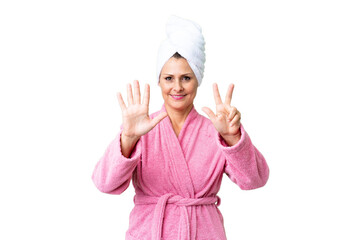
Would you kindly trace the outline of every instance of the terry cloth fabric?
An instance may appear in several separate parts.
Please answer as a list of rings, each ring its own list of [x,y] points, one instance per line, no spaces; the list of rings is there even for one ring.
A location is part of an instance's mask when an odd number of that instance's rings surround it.
[[[216,204],[216,206],[220,206],[220,198],[217,196],[213,197],[195,198],[184,198],[181,196],[169,193],[159,197],[155,197],[142,195],[138,194],[134,196],[134,204],[142,204],[146,205],[151,204],[156,204],[155,209],[154,221],[152,226],[151,233],[151,239],[160,240],[163,226],[163,222],[165,210],[167,204],[174,204],[181,207],[180,219],[179,222],[183,224],[179,224],[178,235],[177,239],[191,239],[190,228],[191,225],[196,227],[197,221],[195,214],[189,216],[188,211],[186,207],[191,206],[196,206],[210,204]]]
[[[204,38],[202,34],[202,29],[200,25],[193,21],[179,17],[180,16],[171,15],[168,19],[166,26],[167,39],[163,40],[158,49],[156,78],[159,82],[159,77],[163,66],[173,54],[177,52],[185,58],[193,71],[197,79],[199,87],[201,83],[204,75],[205,62],[206,58],[205,53],[205,43]]]
[[[229,147],[209,119],[199,114],[194,106],[188,115],[178,136],[174,132],[171,122],[168,116],[164,119],[145,135],[141,136],[129,158],[124,157],[121,152],[121,141],[122,127],[97,163],[93,172],[92,178],[95,185],[101,192],[112,194],[121,194],[126,190],[132,181],[135,191],[134,201],[135,205],[130,214],[128,231],[125,240],[226,240],[223,217],[219,209],[220,199],[217,195],[219,191],[224,173],[243,190],[255,189],[265,185],[269,176],[269,169],[264,157],[253,144],[243,125],[240,125],[241,137],[237,144]],[[161,110],[150,115],[152,119],[166,109],[163,105]]]

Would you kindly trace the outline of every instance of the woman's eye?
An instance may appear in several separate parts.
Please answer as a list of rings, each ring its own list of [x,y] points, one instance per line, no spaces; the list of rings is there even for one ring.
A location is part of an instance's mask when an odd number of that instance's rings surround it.
[[[171,81],[171,77],[165,77],[165,80],[169,81],[170,79]]]
[[[186,80],[190,80],[190,77],[186,76],[183,78]]]

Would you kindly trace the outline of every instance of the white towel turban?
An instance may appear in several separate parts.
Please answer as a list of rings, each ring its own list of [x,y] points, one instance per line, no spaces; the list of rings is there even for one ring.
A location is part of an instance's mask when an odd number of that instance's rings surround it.
[[[191,20],[185,19],[171,14],[166,25],[166,30],[167,38],[161,43],[158,51],[157,64],[157,80],[158,82],[162,68],[167,61],[171,58],[173,54],[177,52],[186,59],[189,65],[193,71],[197,79],[199,87],[203,78],[204,70],[205,66],[204,65],[206,59],[205,54],[205,42],[203,37],[202,32],[201,26]]]

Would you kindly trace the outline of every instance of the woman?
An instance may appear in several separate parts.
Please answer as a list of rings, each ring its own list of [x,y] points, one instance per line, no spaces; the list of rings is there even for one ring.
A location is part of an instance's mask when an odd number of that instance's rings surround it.
[[[126,236],[126,240],[158,240],[162,239],[221,240],[226,239],[222,215],[218,208],[221,199],[216,195],[219,190],[224,171],[241,189],[253,189],[262,187],[267,181],[270,172],[263,156],[252,143],[240,122],[241,115],[237,108],[230,105],[234,86],[230,85],[223,103],[216,84],[213,85],[213,92],[216,105],[216,115],[210,108],[204,107],[203,110],[211,120],[197,113],[193,103],[203,75],[205,58],[203,40],[200,26],[193,22],[176,16],[170,16],[167,26],[168,38],[159,48],[157,75],[164,103],[160,111],[148,115],[150,92],[150,86],[146,84],[142,102],[138,80],[134,82],[134,93],[130,84],[127,85],[127,107],[120,93],[118,93],[118,99],[122,112],[123,123],[119,132],[95,167],[92,178],[98,189],[103,192],[113,194],[120,194],[126,190],[132,178],[136,194],[134,198],[135,205],[130,215],[130,223]]]

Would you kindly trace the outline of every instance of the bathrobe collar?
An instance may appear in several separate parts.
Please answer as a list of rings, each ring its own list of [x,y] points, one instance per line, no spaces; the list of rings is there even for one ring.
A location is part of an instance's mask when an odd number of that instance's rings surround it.
[[[187,142],[183,141],[184,136],[188,135],[192,130],[193,124],[191,124],[199,115],[194,106],[193,106],[186,119],[183,125],[178,137],[176,135],[173,129],[169,116],[168,116],[161,121],[160,124],[161,131],[166,141],[166,146],[167,150],[170,154],[169,161],[171,162],[172,168],[177,183],[177,188],[180,189],[180,193],[183,197],[194,198],[195,196],[195,192],[193,183],[188,166],[187,161],[184,154],[184,148]],[[166,111],[165,105],[163,104],[161,111]]]
[[[166,142],[165,146],[164,146],[169,154],[169,161],[171,166],[171,170],[173,175],[176,182],[176,188],[179,192],[175,195],[179,195],[184,198],[188,198],[195,199],[195,190],[184,150],[185,150],[189,141],[185,136],[189,137],[193,131],[194,124],[192,124],[197,118],[199,115],[195,108],[194,104],[186,119],[177,138],[173,128],[169,116],[165,118],[159,123],[161,131]],[[178,239],[184,239],[180,236],[187,236],[185,239],[195,239],[196,235],[196,231],[190,231],[189,220],[192,226],[196,229],[196,216],[194,210],[191,208],[184,208],[184,213],[187,217],[186,218],[182,217],[182,222],[179,226],[179,233],[181,233]],[[161,111],[166,111],[165,105],[163,104]]]
[[[188,127],[189,123],[190,123],[194,120],[199,116],[199,114],[196,110],[194,104],[188,115],[186,118],[186,119],[178,136],[177,137],[178,141],[181,141],[182,137],[183,137],[184,133]],[[170,124],[172,130],[173,130],[170,118],[168,116],[163,120],[168,123]],[[161,110],[159,111],[163,112],[166,112],[165,104],[163,104]],[[173,131],[174,134],[176,138],[176,135],[174,131]]]

